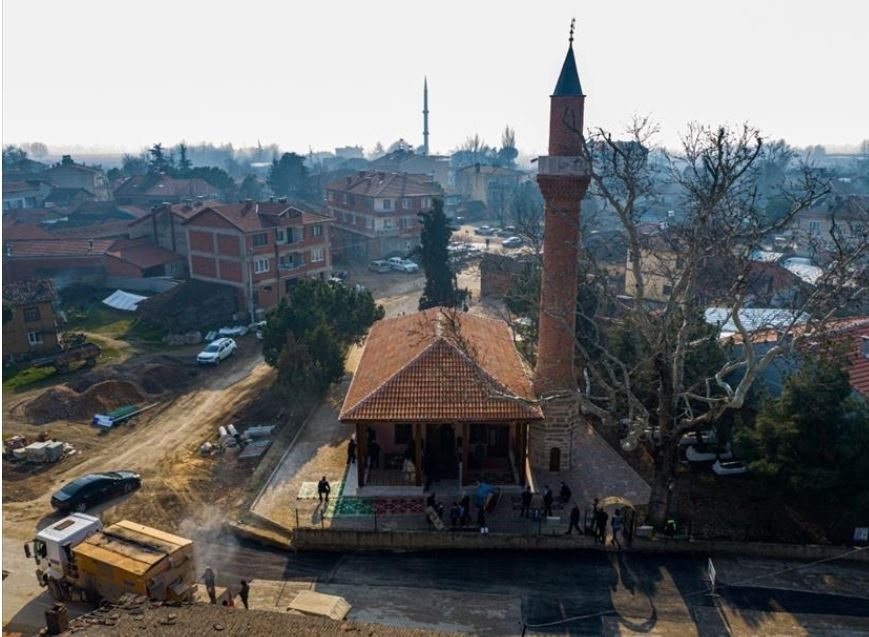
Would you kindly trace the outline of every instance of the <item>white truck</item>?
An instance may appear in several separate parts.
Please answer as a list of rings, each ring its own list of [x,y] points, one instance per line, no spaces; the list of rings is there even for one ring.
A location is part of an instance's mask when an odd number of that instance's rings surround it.
[[[32,556],[30,544],[25,544],[25,554],[35,560],[37,581],[41,587],[47,587],[53,598],[60,600],[72,599],[68,576],[74,574],[72,548],[103,528],[101,521],[96,517],[82,513],[73,513],[60,521],[44,528],[38,532],[32,543]]]

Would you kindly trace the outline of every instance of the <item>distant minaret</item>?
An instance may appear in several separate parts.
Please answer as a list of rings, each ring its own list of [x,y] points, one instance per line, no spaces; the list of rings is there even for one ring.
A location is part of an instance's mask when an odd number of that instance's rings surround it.
[[[428,107],[428,99],[427,76],[424,80],[424,107],[423,111],[424,119],[424,127],[423,134],[424,138],[423,149],[423,155],[429,155],[429,139],[428,116],[429,112]]]

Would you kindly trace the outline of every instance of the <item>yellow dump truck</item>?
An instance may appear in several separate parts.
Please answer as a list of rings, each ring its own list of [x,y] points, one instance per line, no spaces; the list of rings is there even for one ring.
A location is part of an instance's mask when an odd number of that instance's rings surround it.
[[[53,597],[60,600],[115,601],[124,593],[133,593],[160,600],[191,599],[196,587],[196,574],[192,541],[130,521],[123,521],[104,528],[97,517],[76,513],[40,531],[33,542],[33,556],[37,565],[36,574],[41,586],[47,586]],[[29,554],[31,550],[29,544],[25,550]]]

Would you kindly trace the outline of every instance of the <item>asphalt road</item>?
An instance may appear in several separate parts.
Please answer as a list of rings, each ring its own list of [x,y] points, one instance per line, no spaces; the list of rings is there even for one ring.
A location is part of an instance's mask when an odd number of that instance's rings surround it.
[[[726,620],[717,609],[722,603],[739,612],[839,616],[851,626],[849,634],[869,634],[869,599],[824,593],[763,588],[761,583],[720,587],[718,600],[707,595],[706,561],[700,558],[590,552],[558,553],[457,552],[382,554],[289,553],[263,547],[222,534],[197,540],[206,554],[197,560],[208,559],[217,573],[219,584],[237,587],[240,579],[265,579],[315,582],[317,591],[344,595],[353,606],[352,619],[497,635],[520,634],[523,622],[531,626],[529,634],[600,635],[605,616],[633,630],[652,633],[658,624],[682,625],[701,636],[731,634]],[[548,626],[543,625],[586,614],[589,618]]]

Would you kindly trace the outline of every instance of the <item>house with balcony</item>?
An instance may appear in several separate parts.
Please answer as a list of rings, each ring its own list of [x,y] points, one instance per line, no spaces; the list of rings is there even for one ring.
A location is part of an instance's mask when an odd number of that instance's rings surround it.
[[[421,231],[418,214],[432,210],[434,198],[443,196],[443,189],[428,176],[415,174],[361,171],[326,185],[326,205],[333,222],[332,250],[335,258],[362,261],[398,255],[405,255],[418,245]]]
[[[229,285],[236,289],[240,307],[244,307],[251,318],[275,306],[301,276],[326,279],[331,274],[330,236],[332,219],[325,213],[310,204],[283,199],[272,202],[247,202],[232,204],[210,204],[199,207],[184,222],[190,278]]]

